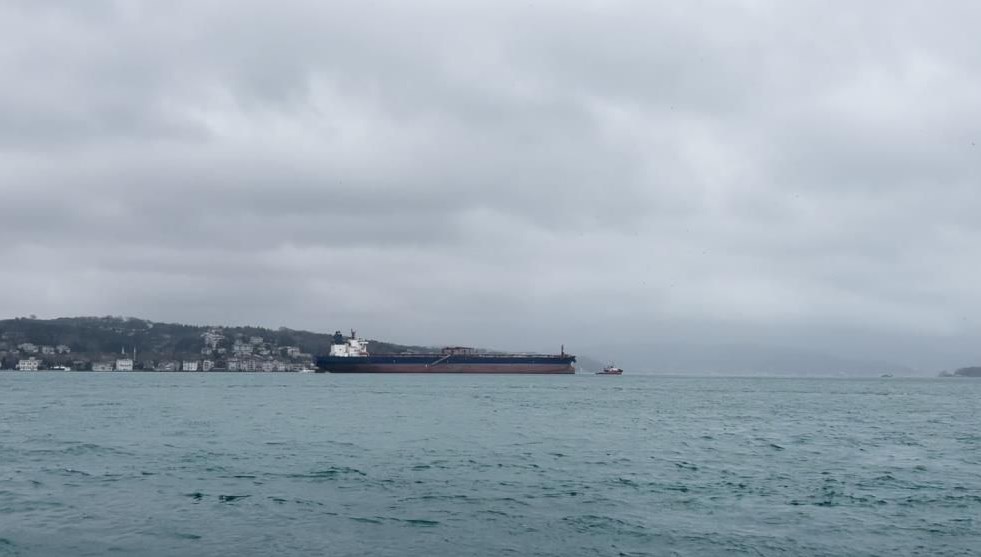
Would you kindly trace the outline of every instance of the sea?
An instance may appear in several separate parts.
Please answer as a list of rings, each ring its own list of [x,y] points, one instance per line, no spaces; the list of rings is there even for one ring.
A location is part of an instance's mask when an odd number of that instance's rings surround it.
[[[836,379],[627,376],[502,376],[0,372],[0,556],[141,555],[461,556],[836,555],[978,555],[981,551],[981,379]]]

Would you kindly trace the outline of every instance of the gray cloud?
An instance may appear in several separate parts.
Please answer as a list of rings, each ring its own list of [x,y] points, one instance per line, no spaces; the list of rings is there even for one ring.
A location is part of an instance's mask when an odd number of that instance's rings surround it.
[[[925,368],[955,365],[976,354],[981,292],[974,283],[981,257],[981,58],[970,23],[981,16],[976,3],[873,2],[838,10],[819,2],[629,2],[347,3],[343,2],[7,2],[1,9],[0,190],[3,224],[0,308],[12,315],[124,314],[176,321],[249,323],[325,329],[354,325],[371,336],[415,343],[461,343],[544,350],[561,343],[598,354],[642,352],[654,342],[748,343],[803,347],[849,357],[894,360]]]

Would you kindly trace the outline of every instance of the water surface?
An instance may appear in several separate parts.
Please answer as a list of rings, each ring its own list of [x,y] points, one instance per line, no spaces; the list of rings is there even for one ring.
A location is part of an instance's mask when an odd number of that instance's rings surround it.
[[[876,380],[555,376],[551,377],[112,373],[0,373],[0,556],[139,554],[144,555],[624,555],[969,555],[981,548],[981,379]]]

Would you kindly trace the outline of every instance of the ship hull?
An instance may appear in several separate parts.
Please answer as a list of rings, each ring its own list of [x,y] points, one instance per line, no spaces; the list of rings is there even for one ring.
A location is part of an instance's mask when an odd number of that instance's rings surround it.
[[[318,368],[333,373],[387,373],[466,374],[572,374],[576,371],[573,366],[575,357],[566,355],[562,356],[514,357],[463,357],[455,356],[448,358],[437,355],[415,356],[392,356],[377,355],[360,357],[340,357],[326,356],[318,359]]]

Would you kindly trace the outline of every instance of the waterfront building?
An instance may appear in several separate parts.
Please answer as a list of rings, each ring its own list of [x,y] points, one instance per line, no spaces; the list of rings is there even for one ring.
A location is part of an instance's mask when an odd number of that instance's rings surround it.
[[[213,361],[209,359],[206,359],[201,362],[201,370],[207,372],[212,370],[215,366],[214,361]]]
[[[134,360],[126,358],[128,359],[117,359],[115,363],[115,371],[134,371]]]
[[[114,367],[113,362],[94,362],[92,365],[92,371],[97,372],[102,372],[113,371]]]
[[[21,371],[38,371],[40,366],[40,360],[32,357],[31,358],[18,360],[17,369]]]
[[[199,364],[197,360],[193,361],[183,361],[181,366],[182,371],[198,371]]]

